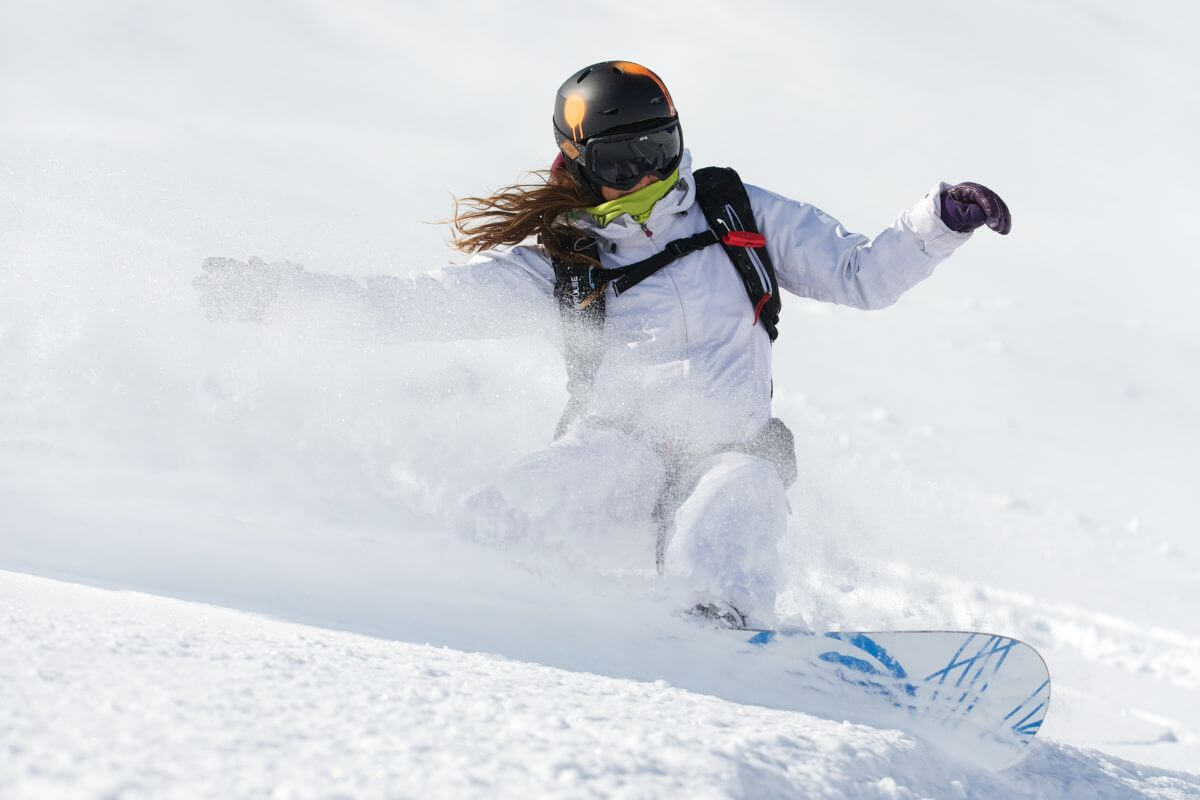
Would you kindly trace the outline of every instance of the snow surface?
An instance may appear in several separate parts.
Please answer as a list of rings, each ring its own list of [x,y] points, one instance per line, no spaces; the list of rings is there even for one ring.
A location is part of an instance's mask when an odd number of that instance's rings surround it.
[[[1200,232],[1196,197],[1200,10],[1188,3],[1123,4],[761,4],[637,4],[569,18],[561,4],[420,6],[266,1],[4,5],[0,57],[0,568],[265,613],[279,620],[5,574],[0,654],[0,796],[253,794],[291,786],[296,794],[474,792],[468,773],[505,793],[632,794],[956,796],[1058,796],[1099,792],[1195,796],[1200,766],[1200,500],[1194,454],[1200,450]],[[338,273],[400,273],[443,265],[448,194],[488,191],[549,160],[549,94],[578,65],[615,56],[651,63],[670,83],[698,164],[731,163],[750,181],[821,206],[853,229],[875,232],[936,179],[983,181],[1001,192],[1015,213],[1012,237],[983,233],[895,307],[872,315],[786,298],[776,359],[776,410],[796,431],[801,470],[782,567],[789,578],[778,610],[833,627],[995,629],[1037,645],[1053,671],[1056,697],[1036,751],[1019,769],[987,779],[899,734],[755,709],[612,676],[646,677],[653,668],[607,646],[665,619],[677,598],[646,569],[643,542],[600,542],[571,530],[548,549],[471,547],[446,533],[446,509],[495,468],[548,440],[564,398],[562,363],[541,338],[387,347],[314,339],[297,323],[273,328],[208,323],[189,285],[205,255],[262,256]],[[392,704],[373,730],[331,713],[345,703],[364,710],[389,671],[449,697]],[[322,678],[269,658],[287,652]],[[217,678],[237,691],[202,693]]]
[[[131,592],[114,592],[0,572],[0,668],[8,678],[0,687],[0,750],[7,755],[0,776],[0,795],[15,799],[64,795],[138,797],[484,796],[715,797],[997,797],[1182,798],[1200,795],[1200,777],[1154,769],[1066,745],[1037,743],[1023,765],[995,775],[971,769],[898,732],[735,704],[673,688],[664,682],[635,682],[462,651],[394,641],[277,621],[236,611]]]

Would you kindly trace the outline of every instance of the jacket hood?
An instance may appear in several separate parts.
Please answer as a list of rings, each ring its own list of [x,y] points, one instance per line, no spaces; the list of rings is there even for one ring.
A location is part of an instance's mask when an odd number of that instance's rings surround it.
[[[678,179],[674,187],[656,203],[648,219],[641,225],[626,213],[602,227],[586,211],[576,212],[571,224],[595,238],[616,241],[635,236],[645,239],[644,227],[656,232],[667,227],[664,223],[673,216],[687,211],[694,205],[696,195],[692,171],[690,151],[685,149],[680,161]]]

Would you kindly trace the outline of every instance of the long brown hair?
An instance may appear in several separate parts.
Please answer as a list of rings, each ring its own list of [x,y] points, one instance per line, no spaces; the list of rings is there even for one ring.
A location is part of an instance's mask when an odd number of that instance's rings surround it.
[[[563,168],[530,172],[538,182],[514,184],[504,187],[487,197],[456,197],[454,201],[454,216],[450,222],[454,247],[463,252],[476,253],[502,246],[514,246],[532,236],[538,236],[539,245],[549,255],[571,263],[585,263],[593,260],[571,249],[572,242],[580,237],[579,232],[571,226],[566,218],[566,213],[594,205],[596,201],[581,189],[574,180]]]

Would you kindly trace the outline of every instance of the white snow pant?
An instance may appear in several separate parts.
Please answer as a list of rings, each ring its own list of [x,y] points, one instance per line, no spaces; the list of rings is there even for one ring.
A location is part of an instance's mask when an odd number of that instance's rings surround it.
[[[520,541],[532,543],[562,541],[564,532],[604,535],[604,528],[640,526],[654,537],[650,519],[665,484],[667,469],[662,458],[649,446],[620,431],[582,423],[543,449],[523,457],[464,503],[459,528],[472,539],[495,542]],[[697,600],[728,601],[761,625],[773,621],[777,579],[777,544],[786,528],[787,506],[784,486],[774,466],[759,456],[727,451],[703,458],[688,470],[694,486],[675,513],[665,552],[664,573],[690,589]]]

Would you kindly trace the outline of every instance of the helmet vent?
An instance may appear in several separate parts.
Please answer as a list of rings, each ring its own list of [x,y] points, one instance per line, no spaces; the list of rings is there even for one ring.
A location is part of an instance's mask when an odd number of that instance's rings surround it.
[[[661,104],[663,98],[660,96],[656,96],[650,100],[650,104],[653,105]]]
[[[605,109],[600,112],[601,115],[611,115],[619,113],[619,107],[611,107],[606,109]]]
[[[577,79],[576,83],[581,83],[591,72],[593,68],[588,68],[581,72]]]

